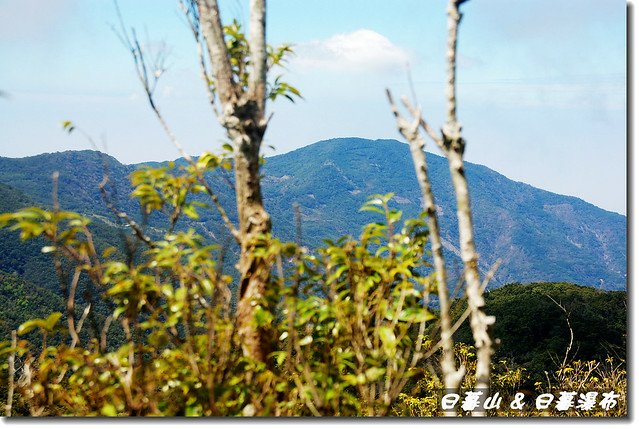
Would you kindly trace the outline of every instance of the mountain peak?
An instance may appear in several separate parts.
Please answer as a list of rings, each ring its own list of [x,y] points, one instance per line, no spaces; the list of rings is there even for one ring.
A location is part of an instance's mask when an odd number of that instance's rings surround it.
[[[626,217],[600,209],[577,198],[559,195],[516,182],[484,166],[466,162],[481,269],[485,271],[499,258],[504,261],[494,283],[545,281],[564,281],[612,289],[626,289]],[[403,212],[405,218],[418,216],[421,211],[421,198],[408,145],[392,139],[374,140],[352,137],[325,140],[281,155],[269,157],[263,169],[263,188],[266,207],[272,215],[275,234],[285,239],[294,239],[293,203],[300,204],[306,245],[319,246],[324,238],[334,239],[346,234],[359,235],[362,225],[379,219],[358,210],[371,194],[394,192],[392,204]],[[139,213],[139,207],[129,197],[131,189],[128,174],[140,165],[124,165],[95,151],[68,151],[19,159],[0,158],[0,182],[17,189],[36,204],[51,205],[51,172],[60,171],[60,199],[63,209],[110,217],[97,188],[103,177],[103,159],[109,160],[110,184],[117,189],[120,207],[132,214]],[[447,259],[453,271],[460,265],[455,252],[458,241],[455,199],[446,160],[440,156],[428,153],[429,171],[447,251]],[[217,176],[212,176],[212,185],[232,217],[234,212],[234,197],[227,183]],[[204,210],[199,225],[209,231],[219,228],[215,216]],[[150,220],[156,229],[162,226],[159,218]]]

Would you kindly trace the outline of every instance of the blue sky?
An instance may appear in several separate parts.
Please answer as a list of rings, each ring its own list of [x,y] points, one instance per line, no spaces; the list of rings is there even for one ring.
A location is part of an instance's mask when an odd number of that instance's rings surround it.
[[[606,209],[626,214],[626,2],[619,0],[474,0],[464,4],[459,50],[459,114],[468,143],[467,160],[489,166],[511,178],[562,194],[574,195]],[[282,100],[270,107],[275,114],[266,137],[267,155],[286,152],[322,139],[343,136],[375,138],[399,138],[382,91],[389,86],[397,95],[410,93],[406,71],[409,63],[417,99],[431,125],[443,123],[444,54],[446,23],[444,0],[419,1],[357,0],[292,1],[276,0],[269,2],[268,36],[271,43],[293,42],[297,55],[290,61],[287,79],[301,90],[305,98],[294,105]],[[60,129],[60,120],[70,119],[105,144],[109,153],[125,163],[172,159],[178,156],[145,103],[129,57],[109,26],[117,22],[113,5],[109,0],[0,0],[0,89],[10,95],[0,101],[0,155],[14,157],[89,147],[79,135],[66,136]],[[187,150],[195,154],[220,147],[225,134],[210,113],[198,73],[195,48],[175,0],[119,0],[125,20],[154,43],[164,40],[171,48],[170,68],[158,87],[158,102]],[[223,0],[223,18],[247,22],[248,1]]]

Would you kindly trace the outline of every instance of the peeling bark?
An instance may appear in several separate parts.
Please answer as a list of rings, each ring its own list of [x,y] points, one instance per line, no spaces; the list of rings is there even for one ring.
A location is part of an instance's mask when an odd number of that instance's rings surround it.
[[[260,236],[271,232],[270,217],[263,204],[260,180],[260,148],[268,122],[265,118],[267,52],[265,31],[266,5],[265,0],[251,0],[249,44],[252,68],[249,72],[249,86],[247,91],[234,81],[228,52],[225,42],[217,0],[202,0],[198,5],[200,24],[206,43],[216,84],[216,89],[222,108],[218,117],[234,147],[236,201],[239,221],[238,236],[241,252],[238,268],[240,275],[237,312],[238,332],[244,355],[258,361],[265,361],[270,351],[265,332],[257,328],[255,322],[255,307],[264,296],[270,275],[270,265],[264,259],[255,257],[254,251]]]

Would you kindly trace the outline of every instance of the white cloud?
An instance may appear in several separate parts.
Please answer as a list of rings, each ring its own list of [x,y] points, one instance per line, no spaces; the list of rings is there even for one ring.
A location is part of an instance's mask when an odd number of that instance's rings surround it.
[[[292,62],[292,66],[307,69],[319,69],[344,72],[381,71],[386,71],[404,67],[410,59],[409,53],[404,49],[394,44],[386,37],[374,31],[367,29],[360,29],[352,32],[337,34],[327,39],[308,42],[295,46],[296,55]]]

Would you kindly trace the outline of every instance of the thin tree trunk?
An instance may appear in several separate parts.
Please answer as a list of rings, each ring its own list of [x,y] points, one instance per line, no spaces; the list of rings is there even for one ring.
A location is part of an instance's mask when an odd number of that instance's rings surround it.
[[[17,342],[17,335],[14,329],[11,334],[11,343],[12,351],[8,358],[8,372],[7,401],[5,407],[5,416],[11,417],[12,413],[13,400],[15,384],[15,361]]]
[[[461,127],[457,118],[456,79],[456,62],[458,27],[462,16],[458,6],[466,0],[448,0],[447,78],[446,95],[447,103],[447,119],[440,138],[421,116],[421,112],[404,99],[404,103],[416,121],[411,126],[399,116],[389,96],[400,130],[411,144],[411,151],[422,193],[428,194],[426,162],[421,139],[417,134],[417,127],[421,126],[439,147],[447,158],[456,199],[460,249],[462,259],[464,266],[464,277],[470,315],[470,323],[477,351],[476,388],[486,392],[490,385],[491,360],[493,353],[492,329],[495,319],[484,312],[483,287],[480,278],[478,266],[478,256],[474,242],[471,206],[467,180],[465,176],[463,157],[465,142],[461,135]],[[436,248],[442,244],[432,242],[435,265],[443,264],[443,256],[437,256]],[[442,320],[442,346],[446,348],[443,331],[450,332],[450,321]],[[436,219],[429,222],[429,228],[438,230]],[[434,201],[429,201],[425,200],[425,206],[434,205]],[[479,410],[472,415],[484,415],[485,411]],[[441,275],[438,274],[438,283],[441,283]],[[446,359],[442,357],[442,368]]]
[[[461,136],[461,127],[457,119],[456,106],[456,59],[458,28],[462,16],[459,10],[460,0],[450,0],[448,8],[447,92],[447,122],[443,131],[444,136],[443,143],[456,196],[460,251],[464,266],[464,276],[469,307],[471,311],[470,322],[477,354],[476,381],[476,388],[486,392],[490,385],[490,368],[493,351],[491,335],[495,317],[486,315],[483,309],[485,304],[483,297],[478,266],[478,258],[473,235],[473,227],[470,198],[463,160],[465,142]],[[473,415],[484,415],[485,411],[481,410],[473,413]]]
[[[493,353],[491,334],[494,321],[494,316],[487,316],[483,310],[485,304],[482,291],[478,267],[478,256],[474,242],[472,218],[469,192],[462,159],[460,154],[454,153],[449,156],[449,166],[456,197],[459,232],[460,251],[464,266],[464,276],[469,307],[471,311],[470,318],[470,323],[477,352],[476,389],[488,389],[490,385],[490,366]]]
[[[428,216],[429,235],[436,277],[440,311],[441,342],[442,348],[441,366],[443,375],[445,388],[451,390],[457,390],[465,372],[464,366],[457,369],[455,361],[451,324],[447,274],[435,201],[429,177],[426,155],[424,151],[425,143],[419,132],[421,113],[409,103],[407,99],[402,99],[414,119],[414,123],[410,124],[401,117],[389,91],[386,92],[400,132],[408,141],[415,171],[422,197],[424,209]],[[454,410],[451,415],[455,414]]]
[[[459,386],[464,373],[464,368],[457,369],[455,361],[451,325],[449,296],[447,274],[436,207],[428,175],[426,156],[423,150],[423,141],[420,136],[420,143],[411,143],[411,152],[422,194],[424,208],[428,215],[428,223],[434,267],[436,272],[438,296],[439,300],[442,349],[441,365],[444,378],[444,388],[452,390],[456,390]]]
[[[267,60],[266,33],[266,0],[251,0],[249,43],[251,63],[248,80],[248,88],[246,92],[234,81],[223,31],[217,0],[202,0],[198,5],[201,28],[210,54],[211,68],[216,78],[216,88],[223,109],[218,117],[234,147],[236,201],[239,221],[238,236],[241,252],[238,268],[240,275],[237,314],[238,332],[244,355],[258,361],[265,361],[270,350],[266,331],[256,326],[255,317],[256,304],[264,297],[270,276],[270,266],[266,260],[255,256],[255,248],[261,235],[271,233],[270,217],[263,205],[260,181],[260,148],[267,125],[265,117]]]
[[[263,205],[261,191],[259,172],[259,154],[249,148],[243,151],[241,147],[235,158],[236,195],[238,211],[241,253],[239,264],[240,278],[237,313],[238,329],[244,354],[256,360],[265,361],[267,356],[270,351],[265,340],[266,331],[256,328],[254,319],[255,305],[264,295],[270,274],[270,266],[266,260],[256,257],[254,252],[259,236],[270,232],[271,228],[270,217]]]

